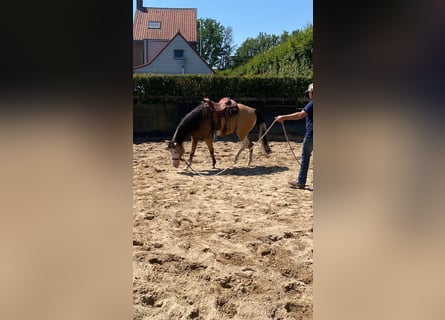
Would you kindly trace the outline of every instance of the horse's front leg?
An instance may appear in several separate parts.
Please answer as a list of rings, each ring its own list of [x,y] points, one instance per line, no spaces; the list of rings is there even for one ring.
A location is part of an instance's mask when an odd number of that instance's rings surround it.
[[[184,168],[184,170],[187,170],[190,164],[191,167],[192,160],[195,153],[197,147],[198,139],[193,137],[192,138],[191,151],[189,157],[188,163]]]
[[[216,163],[216,159],[214,153],[213,141],[213,137],[211,136],[205,139],[205,141],[207,146],[212,159],[212,168],[215,168]]]

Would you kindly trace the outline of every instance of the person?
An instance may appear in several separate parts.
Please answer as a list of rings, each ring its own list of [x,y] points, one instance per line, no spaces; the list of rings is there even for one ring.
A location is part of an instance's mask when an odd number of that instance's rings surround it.
[[[312,82],[308,87],[308,89],[304,92],[309,95],[310,100],[302,110],[291,114],[275,116],[275,121],[282,123],[287,120],[298,120],[306,118],[306,128],[305,135],[303,140],[301,158],[301,164],[299,172],[296,180],[292,180],[288,182],[291,188],[304,189],[306,185],[307,175],[309,167],[310,158],[313,150],[313,84]]]

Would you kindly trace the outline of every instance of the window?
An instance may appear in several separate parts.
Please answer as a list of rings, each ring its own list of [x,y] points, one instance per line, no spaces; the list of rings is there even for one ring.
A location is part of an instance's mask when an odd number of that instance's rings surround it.
[[[184,50],[175,49],[174,52],[174,59],[184,59]]]
[[[160,29],[161,27],[161,22],[159,21],[149,21],[148,26],[149,29]]]

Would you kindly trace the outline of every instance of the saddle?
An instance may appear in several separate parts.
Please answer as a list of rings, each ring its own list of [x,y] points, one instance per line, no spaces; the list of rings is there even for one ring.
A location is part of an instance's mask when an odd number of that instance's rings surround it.
[[[208,98],[204,98],[203,101],[209,105],[214,111],[219,112],[220,112],[226,109],[227,108],[231,108],[238,109],[238,105],[236,101],[228,97],[224,97],[217,102],[212,101]]]
[[[230,122],[230,116],[237,114],[239,109],[238,104],[235,100],[225,97],[216,102],[213,101],[208,98],[203,99],[204,104],[208,106],[212,114],[212,130],[214,131],[221,130],[221,135],[223,136],[227,134],[229,122]],[[221,120],[224,119],[224,121]]]

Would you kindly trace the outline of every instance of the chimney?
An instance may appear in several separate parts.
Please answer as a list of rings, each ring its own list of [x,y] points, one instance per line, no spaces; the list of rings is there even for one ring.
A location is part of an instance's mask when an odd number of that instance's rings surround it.
[[[143,8],[143,0],[137,0],[137,10],[142,10]]]

